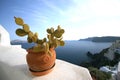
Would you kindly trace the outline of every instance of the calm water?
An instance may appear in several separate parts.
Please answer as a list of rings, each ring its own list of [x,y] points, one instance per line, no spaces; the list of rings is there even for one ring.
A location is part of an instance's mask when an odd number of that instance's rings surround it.
[[[80,65],[80,63],[84,61],[88,61],[89,59],[86,55],[87,52],[89,51],[93,53],[97,53],[101,51],[102,49],[107,48],[113,43],[97,43],[89,41],[66,41],[66,43],[64,47],[60,47],[56,48],[57,56],[57,58],[65,60],[74,64]]]
[[[57,58],[60,59],[70,62],[74,64],[80,65],[80,63],[84,61],[88,61],[89,59],[86,55],[87,52],[89,51],[93,53],[97,53],[101,51],[102,49],[107,48],[112,44],[110,43],[99,43],[88,41],[65,41],[66,45],[65,43],[65,46],[56,48]],[[29,48],[35,44],[22,43],[19,43],[19,44],[23,45],[21,46],[26,49],[27,48]],[[18,43],[14,43],[17,44],[18,44]]]

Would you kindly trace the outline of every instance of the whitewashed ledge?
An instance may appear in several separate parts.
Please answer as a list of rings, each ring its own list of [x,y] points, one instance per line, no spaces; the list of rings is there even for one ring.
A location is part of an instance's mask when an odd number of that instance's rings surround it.
[[[50,73],[44,76],[38,76],[38,77],[31,75],[31,74],[28,69],[26,62],[26,54],[27,52],[25,50],[18,46],[0,46],[0,80],[92,80],[91,76],[87,68],[81,67],[67,62],[62,60],[56,59],[56,64],[53,71]]]

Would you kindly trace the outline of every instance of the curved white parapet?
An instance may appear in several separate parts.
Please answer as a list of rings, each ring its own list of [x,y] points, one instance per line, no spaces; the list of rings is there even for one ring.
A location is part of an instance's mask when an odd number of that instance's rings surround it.
[[[0,25],[0,45],[2,45],[6,46],[10,45],[10,37],[8,32],[4,29],[2,25]]]
[[[24,49],[20,47],[22,46],[18,45],[8,46],[4,46],[0,45],[0,61],[7,64],[11,66],[14,66],[24,64],[26,63],[26,57],[27,51]]]
[[[32,78],[32,80],[92,80],[91,76],[88,70],[89,69],[87,69],[83,67],[72,64],[62,60],[57,59],[56,62],[56,64],[53,71],[50,73],[44,76],[40,76],[36,77],[31,75],[28,76]]]
[[[27,54],[26,50],[25,50],[20,47],[12,46],[0,46],[0,71],[2,71],[2,73],[0,73],[0,80],[7,80],[8,77],[9,79],[10,80],[92,80],[91,76],[87,68],[86,68],[72,64],[68,62],[62,60],[56,59],[56,64],[53,71],[50,73],[44,76],[33,76],[30,72],[27,65],[26,60],[26,54]]]

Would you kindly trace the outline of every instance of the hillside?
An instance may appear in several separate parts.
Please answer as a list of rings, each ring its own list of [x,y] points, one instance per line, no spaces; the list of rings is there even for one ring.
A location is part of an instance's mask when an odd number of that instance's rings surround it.
[[[105,36],[101,37],[91,37],[83,39],[78,40],[81,41],[86,41],[99,42],[115,42],[116,40],[120,40],[120,37],[112,36]]]

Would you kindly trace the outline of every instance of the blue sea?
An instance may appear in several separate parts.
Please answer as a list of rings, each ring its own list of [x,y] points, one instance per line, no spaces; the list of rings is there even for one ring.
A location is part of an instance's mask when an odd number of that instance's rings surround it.
[[[89,61],[90,60],[87,56],[86,53],[89,51],[93,53],[93,54],[98,53],[102,50],[111,46],[112,44],[113,43],[105,42],[98,42],[84,41],[65,41],[65,46],[62,47],[60,46],[56,48],[57,58],[60,59],[64,60],[77,65],[80,65],[81,62]],[[35,44],[21,43],[14,43],[17,44],[21,44],[23,48],[27,49],[28,48],[29,48]]]

